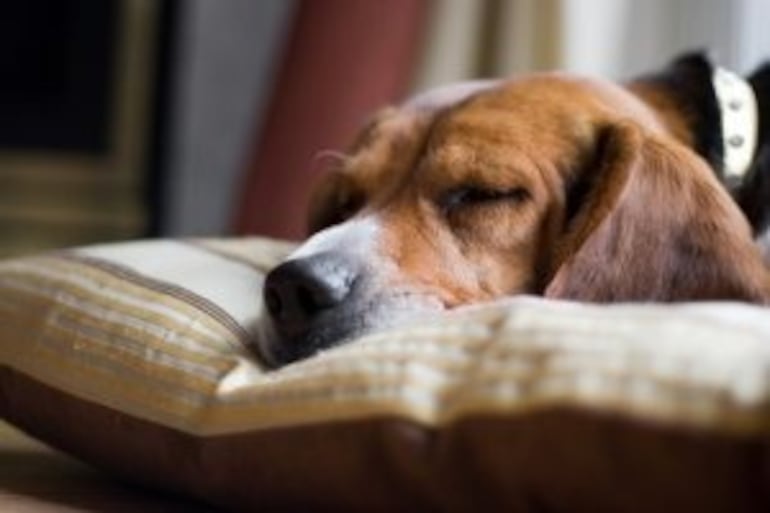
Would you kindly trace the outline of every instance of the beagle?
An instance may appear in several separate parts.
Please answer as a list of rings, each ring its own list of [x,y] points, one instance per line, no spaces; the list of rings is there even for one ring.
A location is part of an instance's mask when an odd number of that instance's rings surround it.
[[[688,55],[674,62],[667,70],[622,85],[559,73],[541,73],[511,79],[469,82],[440,88],[378,113],[319,185],[310,207],[311,238],[265,277],[263,314],[255,349],[269,366],[280,366],[369,331],[394,324],[415,315],[516,294],[595,302],[639,301],[734,300],[765,303],[770,299],[770,280],[754,237],[767,227],[770,190],[769,120],[770,68],[752,77],[752,87],[765,90],[761,98],[739,77],[716,69],[701,55]],[[749,116],[744,125],[727,116]]]

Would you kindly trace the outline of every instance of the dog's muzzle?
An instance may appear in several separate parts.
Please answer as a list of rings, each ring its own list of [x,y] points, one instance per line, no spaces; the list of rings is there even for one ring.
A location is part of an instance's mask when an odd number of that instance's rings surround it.
[[[258,325],[254,346],[263,363],[270,367],[278,367],[313,355],[324,349],[346,342],[372,331],[400,325],[426,313],[431,314],[444,309],[444,304],[425,287],[403,275],[397,265],[378,250],[376,241],[377,223],[371,219],[345,222],[317,233],[266,276],[263,288],[264,306]]]
[[[266,315],[263,321],[259,352],[267,365],[278,366],[303,358],[352,336],[361,331],[365,326],[366,315],[362,310],[367,304],[364,292],[365,284],[363,268],[352,258],[338,252],[327,252],[290,260],[272,270],[266,277],[263,292]]]

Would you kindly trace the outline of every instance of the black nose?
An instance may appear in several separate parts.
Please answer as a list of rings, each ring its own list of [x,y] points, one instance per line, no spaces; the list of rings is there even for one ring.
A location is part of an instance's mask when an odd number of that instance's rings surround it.
[[[304,333],[320,314],[341,304],[350,294],[357,274],[350,262],[344,258],[333,253],[324,253],[319,255],[287,261],[274,269],[266,276],[263,294],[267,309],[279,331],[284,335],[291,337]]]

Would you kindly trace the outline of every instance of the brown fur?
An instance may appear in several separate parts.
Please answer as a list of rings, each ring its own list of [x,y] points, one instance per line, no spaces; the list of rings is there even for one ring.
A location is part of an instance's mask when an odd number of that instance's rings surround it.
[[[390,285],[438,297],[446,308],[521,292],[592,301],[731,299],[764,302],[770,297],[768,278],[745,218],[713,175],[707,164],[686,146],[691,140],[673,106],[653,91],[637,86],[629,90],[604,82],[577,79],[555,74],[542,74],[506,83],[446,109],[388,109],[367,129],[346,157],[319,188],[310,211],[313,231],[354,216],[376,214],[385,232],[377,249],[397,264],[398,272]],[[494,191],[519,189],[527,193],[518,200],[475,202],[446,209],[441,204],[454,190],[470,186]]]
[[[728,200],[708,166],[688,150],[665,139],[647,137],[633,124],[608,127],[606,148],[595,187],[565,234],[557,272],[544,293],[548,296],[593,301],[723,299],[763,302],[767,296],[767,282],[760,256],[753,244],[749,228],[737,206]]]

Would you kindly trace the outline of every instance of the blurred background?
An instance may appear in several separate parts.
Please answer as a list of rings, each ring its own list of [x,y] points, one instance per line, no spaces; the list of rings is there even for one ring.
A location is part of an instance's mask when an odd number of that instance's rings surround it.
[[[372,110],[429,87],[451,81],[555,68],[618,79],[663,66],[678,51],[707,48],[719,63],[738,71],[748,71],[770,55],[770,2],[764,0],[192,0],[21,0],[5,2],[0,20],[0,256],[52,248],[138,237],[252,234],[299,239],[303,234],[305,201],[322,167],[312,158],[322,149],[342,149]]]

